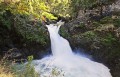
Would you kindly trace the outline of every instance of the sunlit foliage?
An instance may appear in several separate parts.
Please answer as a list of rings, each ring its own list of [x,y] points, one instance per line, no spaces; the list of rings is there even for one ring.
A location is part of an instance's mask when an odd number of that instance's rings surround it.
[[[35,18],[40,19],[43,15],[50,19],[57,19],[53,14],[53,13],[64,17],[70,16],[70,11],[71,13],[70,6],[70,2],[72,1],[68,0],[0,0],[0,11],[1,9],[3,13],[5,10],[9,10],[14,14],[19,14],[23,15],[21,14],[31,15]]]

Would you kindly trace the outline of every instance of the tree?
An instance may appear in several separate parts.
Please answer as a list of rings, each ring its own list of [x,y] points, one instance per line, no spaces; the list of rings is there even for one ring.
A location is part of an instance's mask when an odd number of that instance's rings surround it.
[[[0,3],[0,7],[1,7],[0,9],[5,10],[9,10],[14,14],[28,15],[32,15],[33,17],[34,18],[41,19],[41,16],[45,15],[47,18],[52,19],[57,19],[52,13],[56,14],[60,16],[67,17],[69,17],[71,13],[70,4],[71,1],[69,0],[1,0]]]

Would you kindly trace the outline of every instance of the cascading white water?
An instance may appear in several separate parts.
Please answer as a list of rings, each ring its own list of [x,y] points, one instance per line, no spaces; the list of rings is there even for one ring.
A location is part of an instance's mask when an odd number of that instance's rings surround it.
[[[62,37],[60,36],[58,32],[60,27],[60,26],[64,23],[60,21],[58,22],[56,23],[58,24],[54,24],[46,25],[48,29],[50,35],[51,43],[52,54],[54,55],[47,57],[46,57],[41,60],[37,60],[33,61],[34,66],[36,71],[40,73],[40,77],[112,77],[110,73],[108,68],[102,64],[92,61],[89,59],[73,53],[68,41]]]
[[[64,57],[68,55],[71,55],[72,54],[72,50],[70,46],[68,41],[62,37],[60,36],[58,32],[60,27],[63,23],[64,22],[57,22],[59,23],[55,24],[46,25],[48,29],[50,35],[51,45],[52,52],[53,56],[57,57],[61,57],[61,54],[63,56],[64,54]]]

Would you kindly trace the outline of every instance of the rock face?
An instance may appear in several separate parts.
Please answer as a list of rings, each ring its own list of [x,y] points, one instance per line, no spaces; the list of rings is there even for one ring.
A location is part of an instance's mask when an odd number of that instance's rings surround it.
[[[100,62],[102,62],[106,65],[111,69],[111,74],[112,72],[113,77],[119,77],[120,66],[119,62],[120,64],[120,55],[119,57],[120,53],[120,46],[119,48],[120,44],[119,31],[119,27],[117,27],[113,24],[108,24],[104,25],[102,24],[98,24],[97,27],[94,25],[85,25],[81,26],[81,25],[77,23],[75,24],[71,27],[70,27],[68,31],[71,31],[69,32],[70,38],[68,38],[73,48],[82,48],[86,50],[85,52],[91,54],[94,59]],[[102,26],[99,26],[100,25]]]
[[[48,49],[48,43],[46,46],[46,42],[50,40],[43,39],[45,38],[49,38],[46,35],[47,33],[48,32],[44,32],[46,28],[44,28],[40,30],[39,29],[38,27],[42,24],[35,22],[37,21],[30,21],[26,20],[25,22],[25,18],[21,17],[23,16],[18,16],[14,17],[10,12],[10,11],[7,10],[4,14],[0,14],[0,59],[7,53],[12,50],[13,52],[11,53],[15,54],[13,53],[15,50],[15,53],[17,56],[16,52],[16,48],[19,54],[19,51],[22,55],[22,58],[27,58],[27,56],[32,55],[35,57],[33,58],[41,58],[41,56],[45,56],[42,54],[48,53],[50,52],[45,52],[41,51],[44,49],[45,51],[47,46]],[[16,58],[14,54],[12,58],[13,59],[15,59]],[[37,26],[32,26],[36,24],[40,24]],[[6,20],[6,18],[8,19],[10,20]],[[42,30],[44,30],[44,31],[40,32]],[[42,27],[44,27],[43,25]],[[45,33],[46,33],[45,35],[44,33]],[[41,44],[40,42],[41,40]],[[45,36],[47,37],[44,37]]]
[[[120,12],[120,0],[117,1],[109,7],[112,9],[110,10],[116,12]]]
[[[22,57],[22,55],[18,49],[17,48],[13,48],[9,50],[6,55],[8,55],[9,60],[10,58],[13,59],[17,58]]]
[[[84,17],[86,17],[87,13],[85,16],[84,11],[83,11],[78,14],[79,15],[77,19],[73,20],[68,23],[63,27],[67,35],[65,36],[66,35],[62,35],[69,40],[71,45],[72,45],[73,49],[76,48],[82,48],[86,50],[85,53],[89,53],[94,59],[100,62],[102,62],[106,65],[111,69],[111,74],[112,72],[113,77],[120,77],[119,70],[120,72],[120,51],[120,32],[120,0],[119,0],[114,4],[113,4],[109,7],[110,15],[108,14],[104,17],[103,17],[98,20],[96,18],[94,19],[89,19],[89,17],[85,19]]]
[[[9,59],[10,60],[18,59],[16,60],[25,59],[28,57],[26,56],[33,55],[35,59],[36,58],[40,58],[47,52],[43,52],[42,49],[46,50],[44,49],[47,48],[41,45],[41,44],[34,41],[30,41],[24,38],[22,38],[24,37],[15,30],[17,29],[12,28],[14,29],[10,30],[0,22],[1,23],[0,28],[0,60],[4,55],[8,55],[7,56]],[[47,53],[49,53],[48,51]]]

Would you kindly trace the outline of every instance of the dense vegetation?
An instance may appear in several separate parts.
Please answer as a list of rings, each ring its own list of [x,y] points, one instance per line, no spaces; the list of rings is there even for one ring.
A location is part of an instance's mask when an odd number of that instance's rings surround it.
[[[96,61],[101,62],[108,66],[111,70],[113,77],[119,77],[120,65],[120,12],[120,0],[0,0],[0,59],[2,59],[5,54],[9,55],[8,59],[11,60],[17,60],[17,62],[24,61],[26,60],[27,56],[32,55],[33,55],[35,59],[42,58],[45,54],[49,54],[48,49],[50,46],[49,36],[45,26],[44,25],[44,21],[47,22],[52,23],[50,22],[55,22],[60,19],[64,20],[66,22],[64,26],[62,26],[60,31],[62,36],[68,39],[73,48],[73,49],[78,48],[82,48],[86,51],[83,52],[91,55]],[[5,75],[2,77],[6,77],[6,74],[10,75],[10,77],[14,77],[11,75],[14,75],[13,71],[9,70],[1,63],[0,66],[2,68],[0,71],[0,77],[3,73]],[[118,5],[119,8],[114,7],[114,5]],[[34,72],[34,68],[29,68],[33,70]]]

